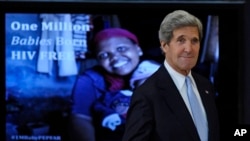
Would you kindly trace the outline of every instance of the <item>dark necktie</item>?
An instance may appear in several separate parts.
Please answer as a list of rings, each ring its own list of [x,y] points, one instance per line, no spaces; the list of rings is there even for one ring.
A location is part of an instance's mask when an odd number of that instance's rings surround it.
[[[192,83],[191,84],[191,79],[188,77],[186,77],[186,80],[185,80],[187,88],[187,93],[191,109],[193,117],[193,120],[197,129],[198,133],[200,137],[201,141],[207,141],[208,139],[208,130],[207,125],[206,118],[202,111],[201,106],[193,90]]]

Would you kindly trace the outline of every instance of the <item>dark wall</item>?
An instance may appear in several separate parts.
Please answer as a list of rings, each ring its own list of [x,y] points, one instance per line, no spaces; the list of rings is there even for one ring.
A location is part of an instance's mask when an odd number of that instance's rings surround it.
[[[243,77],[244,87],[241,89],[243,89],[243,93],[244,95],[242,98],[242,104],[243,102],[241,114],[242,123],[250,125],[250,88],[250,55],[249,57],[250,51],[250,40],[249,42],[250,36],[250,26],[249,28],[250,22],[250,14],[249,16],[250,10],[250,2],[248,1],[247,0],[245,5],[244,26],[245,30],[244,37],[244,54],[243,52],[244,58],[244,62],[243,67],[244,69],[242,79]]]

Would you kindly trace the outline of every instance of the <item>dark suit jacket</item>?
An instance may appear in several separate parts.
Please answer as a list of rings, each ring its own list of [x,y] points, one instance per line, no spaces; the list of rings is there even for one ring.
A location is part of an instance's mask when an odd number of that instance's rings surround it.
[[[132,96],[131,103],[127,118],[126,125],[126,129],[122,141],[200,141],[199,137],[191,116],[178,90],[163,64],[153,75],[144,82],[144,84],[137,88]],[[214,90],[211,84],[207,79],[202,76],[192,72],[192,75],[195,81],[203,103],[206,113],[208,122],[209,134],[209,141],[219,141],[219,124],[215,102],[214,96],[215,96]]]

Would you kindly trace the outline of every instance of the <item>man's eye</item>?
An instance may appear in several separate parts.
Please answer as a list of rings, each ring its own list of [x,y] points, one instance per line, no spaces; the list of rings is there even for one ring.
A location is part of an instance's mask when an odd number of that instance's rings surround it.
[[[180,38],[179,40],[178,38],[178,42],[183,43],[185,42],[185,39],[184,38]]]
[[[109,57],[109,54],[107,53],[100,53],[100,55],[99,53],[97,57],[100,61],[101,60],[105,59]]]
[[[199,39],[196,39],[196,38],[192,40],[193,45],[194,44],[199,43]]]

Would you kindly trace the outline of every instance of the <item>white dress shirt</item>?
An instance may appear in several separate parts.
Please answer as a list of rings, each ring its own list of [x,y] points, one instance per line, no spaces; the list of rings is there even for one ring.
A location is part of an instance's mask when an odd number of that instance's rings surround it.
[[[192,116],[193,117],[189,102],[187,94],[187,89],[185,83],[185,78],[186,76],[181,74],[173,69],[167,62],[165,59],[164,64],[165,68],[166,68],[174,82],[185,103],[189,111]],[[200,97],[197,87],[193,78],[191,74],[191,70],[188,75],[191,78],[192,84],[193,89],[196,96],[202,109],[202,111],[206,118],[206,114]]]

